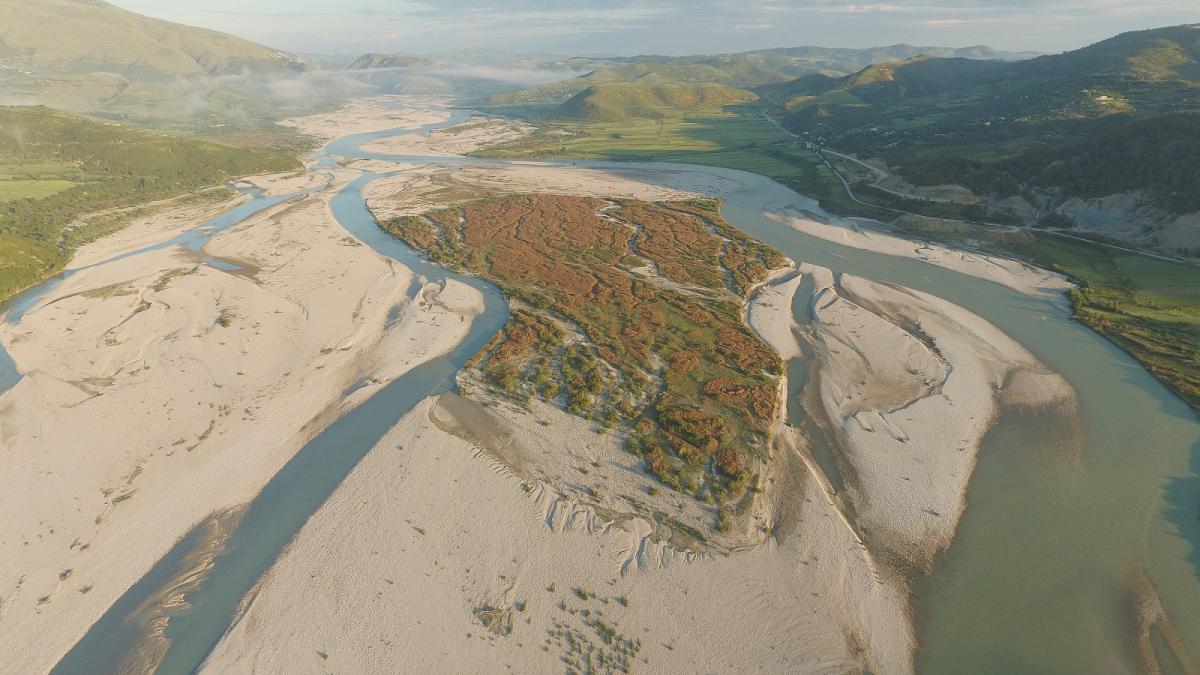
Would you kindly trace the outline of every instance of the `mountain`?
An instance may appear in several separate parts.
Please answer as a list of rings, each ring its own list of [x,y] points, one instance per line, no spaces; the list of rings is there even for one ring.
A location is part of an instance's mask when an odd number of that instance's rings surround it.
[[[901,208],[894,195],[947,185],[963,186],[991,209],[989,219],[1071,227],[1174,253],[1200,253],[1200,200],[1189,186],[1197,179],[1194,136],[1200,127],[1200,24],[1125,33],[1075,51],[1015,62],[920,57],[900,62],[873,65],[839,79],[814,74],[757,90],[774,105],[784,125],[796,132],[810,134],[818,143],[884,161],[896,175],[888,193],[867,188],[865,193]]]
[[[549,116],[554,119],[610,122],[636,118],[659,118],[686,113],[717,111],[727,105],[749,102],[758,99],[752,92],[719,84],[703,83],[699,84],[663,84],[653,85],[631,84],[612,84],[592,85],[562,104]]]
[[[1100,76],[1136,81],[1157,81],[1174,80],[1194,82],[1200,81],[1200,23],[1124,33],[1081,49],[1058,55],[1033,59],[1016,70],[1024,76]]]
[[[298,57],[230,35],[141,16],[98,0],[0,0],[0,104],[40,105],[139,125],[178,129],[191,133],[258,139],[265,143],[277,133],[270,123],[279,116],[300,113],[367,87],[351,80],[336,81]]]
[[[855,119],[872,119],[862,115],[862,106],[875,107],[876,118],[890,116],[900,105],[930,126],[951,119],[954,123],[1015,121],[1008,118],[1015,115],[1025,122],[1092,117],[1115,113],[1155,113],[1194,106],[1200,93],[1200,24],[1126,33],[1078,50],[1016,62],[989,61],[921,56],[903,61],[871,65],[845,77],[805,76],[786,83],[762,87],[762,93],[790,111],[817,105],[853,106]],[[839,127],[834,115],[823,115],[824,123]]]
[[[963,49],[893,45],[868,49],[850,49],[815,47],[780,48],[728,54],[681,56],[677,57],[647,55],[604,59],[567,59],[560,64],[573,69],[590,71],[585,75],[487,99],[485,105],[497,107],[557,104],[596,84],[623,83],[656,84],[683,83],[715,83],[735,87],[748,88],[785,83],[797,77],[816,75],[833,78],[858,72],[867,65],[913,58],[918,56],[1005,60],[1010,61],[1027,58],[1033,54],[1001,52],[987,47],[972,47]]]
[[[368,53],[359,57],[345,68],[350,71],[400,68],[423,67],[431,67],[436,64],[433,59],[422,57],[394,54],[376,53]]]
[[[36,75],[56,75],[104,72],[117,74],[129,80],[161,80],[183,76],[235,74],[248,70],[267,72],[298,69],[302,66],[289,55],[237,37],[210,30],[191,27],[138,15],[99,0],[0,0],[0,26],[5,27],[0,37],[0,69]]]

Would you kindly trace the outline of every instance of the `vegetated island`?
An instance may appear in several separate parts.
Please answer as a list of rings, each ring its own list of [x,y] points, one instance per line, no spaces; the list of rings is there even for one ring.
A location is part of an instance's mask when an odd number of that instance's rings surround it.
[[[523,401],[536,397],[600,424],[634,429],[628,447],[643,457],[659,481],[721,507],[714,527],[729,530],[727,507],[745,509],[764,458],[777,405],[781,360],[741,319],[749,292],[790,261],[779,252],[744,235],[720,218],[717,201],[706,199],[653,203],[634,200],[548,195],[515,195],[478,201],[417,216],[404,216],[384,223],[384,227],[438,262],[474,273],[499,284],[517,306],[507,327],[472,361],[483,382],[512,400]]]

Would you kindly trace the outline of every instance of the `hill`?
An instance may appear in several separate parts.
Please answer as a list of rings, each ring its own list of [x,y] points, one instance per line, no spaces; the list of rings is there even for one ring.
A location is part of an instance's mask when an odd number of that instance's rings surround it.
[[[1200,101],[1200,24],[1129,33],[1071,52],[1016,62],[984,61],[922,57],[896,62],[871,65],[855,73],[838,78],[809,76],[761,89],[792,112],[808,105],[857,106],[871,108],[873,124],[903,114],[923,128],[946,122],[953,124],[1006,122],[1026,124],[1066,119],[1094,118],[1115,113],[1154,114],[1193,107]],[[839,133],[849,130],[830,113],[823,122]]]
[[[757,100],[757,96],[748,91],[718,84],[664,84],[652,85],[630,84],[606,84],[592,86],[563,103],[549,116],[554,119],[610,122],[641,118],[662,118],[684,114],[718,111],[725,106]]]
[[[867,49],[848,49],[817,47],[803,47],[770,49],[739,53],[674,57],[650,55],[612,58],[604,61],[577,59],[563,61],[561,65],[591,71],[578,77],[520,91],[491,97],[484,105],[495,107],[557,104],[596,84],[625,83],[654,84],[683,83],[713,83],[745,88],[784,83],[795,78],[814,74],[832,79],[857,72],[867,65],[916,57],[921,55],[976,59],[981,58],[1008,60],[1027,58],[1029,54],[1001,52],[985,47],[958,49],[904,45]]]
[[[922,187],[962,185],[991,209],[988,218],[1038,224],[1047,221],[1176,253],[1189,253],[1200,246],[1195,219],[1178,221],[1178,217],[1200,211],[1200,206],[1180,184],[1196,174],[1186,138],[1196,130],[1196,116],[1179,114],[1200,110],[1200,24],[1126,33],[1075,51],[1018,62],[922,58],[872,66],[842,78],[809,76],[759,90],[776,104],[784,124],[821,144],[884,161],[909,187],[891,180],[891,192],[919,193]],[[1111,212],[1117,201],[1125,205],[1119,217]],[[875,191],[874,195],[896,204],[893,198]],[[1090,203],[1112,197],[1109,204]]]
[[[270,129],[270,120],[282,111],[284,115],[304,110],[342,92],[335,82],[320,82],[321,74],[294,56],[234,36],[141,16],[99,0],[0,0],[0,104],[41,105],[145,126],[172,127],[205,135],[227,135],[235,130]]]
[[[301,65],[287,54],[220,32],[186,26],[143,16],[119,8],[100,0],[0,0],[0,25],[6,28],[0,36],[0,68],[36,75],[50,75],[110,72],[131,80],[160,80],[182,76],[236,74],[244,70],[275,71],[296,69]]]
[[[220,185],[231,177],[258,173],[285,171],[301,167],[295,159],[274,154],[127,128],[41,107],[0,107],[0,216],[0,300],[62,268],[76,246],[119,228],[124,222],[119,214],[90,219],[87,214],[124,208]]]

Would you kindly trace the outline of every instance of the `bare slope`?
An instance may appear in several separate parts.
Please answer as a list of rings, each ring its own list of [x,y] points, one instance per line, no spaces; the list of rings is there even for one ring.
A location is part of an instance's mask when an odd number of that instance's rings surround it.
[[[5,29],[0,36],[0,67],[38,74],[73,74],[95,72],[112,72],[130,79],[158,79],[178,76],[238,73],[244,69],[271,70],[291,68],[297,65],[290,56],[241,38],[211,30],[186,26],[139,15],[98,0],[0,0],[0,23]]]

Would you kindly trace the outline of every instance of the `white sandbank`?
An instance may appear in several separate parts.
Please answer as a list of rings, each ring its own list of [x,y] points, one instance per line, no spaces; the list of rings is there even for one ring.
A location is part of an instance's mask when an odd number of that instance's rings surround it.
[[[867,222],[844,219],[831,223],[818,220],[795,209],[780,211],[764,211],[764,216],[777,222],[781,222],[809,235],[848,246],[887,255],[917,259],[928,263],[1001,284],[1024,294],[1052,301],[1062,306],[1066,306],[1065,291],[1073,286],[1070,281],[1061,275],[1011,259],[907,239],[885,232]]]
[[[0,476],[5,516],[0,522],[0,632],[7,646],[5,667],[13,672],[44,672],[185,533],[211,513],[247,502],[323,425],[399,373],[450,349],[464,334],[483,299],[460,284],[442,291],[449,303],[408,302],[411,272],[357,242],[331,218],[325,192],[275,207],[211,239],[204,253],[242,263],[243,269],[228,273],[202,263],[196,255],[178,247],[156,250],[79,271],[56,287],[16,324],[0,323],[0,339],[25,377],[0,398],[0,454],[7,468]],[[81,251],[76,266],[159,241],[212,215],[207,208],[148,221]],[[345,401],[342,394],[350,384],[364,378],[374,383]],[[389,326],[388,313],[399,305],[402,318]]]
[[[430,399],[409,413],[368,455],[306,525],[261,584],[236,623],[207,660],[202,672],[551,672],[564,668],[563,657],[577,658],[564,634],[618,659],[614,644],[637,639],[641,646],[628,661],[630,672],[784,672],[909,671],[912,637],[903,618],[903,595],[874,573],[874,563],[817,485],[792,466],[794,520],[780,536],[759,547],[728,555],[683,556],[653,536],[654,522],[629,508],[599,513],[567,485],[556,488],[538,478],[543,453],[566,454],[593,435],[582,421],[559,412],[544,429],[548,444],[522,444],[502,457],[440,429],[429,416],[446,414]],[[540,426],[531,419],[499,413],[508,424]],[[616,631],[613,644],[606,643],[596,621]],[[621,480],[624,470],[602,464],[612,480]],[[530,462],[522,466],[510,463],[514,452]]]
[[[750,322],[786,358],[811,353],[817,362],[815,381],[809,380],[805,402],[810,414],[824,419],[840,450],[849,499],[870,546],[891,552],[918,568],[927,569],[935,556],[949,546],[965,505],[964,497],[981,442],[1001,405],[1074,406],[1074,392],[1064,379],[1045,368],[1031,353],[987,321],[940,298],[902,287],[880,284],[810,265],[800,265],[797,275],[762,290],[750,310]],[[802,292],[810,294],[797,300],[812,313],[809,325],[798,325],[792,316],[793,296]]]
[[[428,134],[409,134],[394,136],[364,145],[362,149],[368,152],[399,155],[406,154],[432,156],[460,156],[518,140],[532,133],[536,129],[529,124],[515,120],[476,116],[464,123],[447,128],[434,130]]]
[[[429,104],[416,107],[404,104],[410,98],[399,96],[386,96],[373,99],[362,99],[351,101],[335,111],[321,114],[287,119],[278,123],[282,126],[290,127],[321,141],[328,141],[347,135],[401,128],[409,128],[442,121],[450,118],[449,112],[433,109]]]

